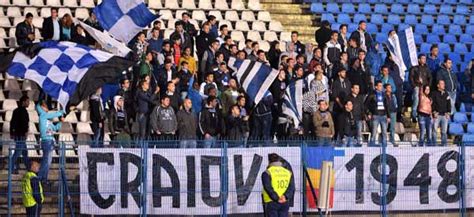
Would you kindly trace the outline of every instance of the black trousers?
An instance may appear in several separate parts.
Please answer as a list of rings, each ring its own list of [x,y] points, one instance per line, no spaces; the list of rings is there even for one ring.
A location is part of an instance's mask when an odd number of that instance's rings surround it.
[[[29,217],[40,217],[41,207],[42,209],[41,204],[36,204],[35,206],[31,207],[26,207],[26,216]]]

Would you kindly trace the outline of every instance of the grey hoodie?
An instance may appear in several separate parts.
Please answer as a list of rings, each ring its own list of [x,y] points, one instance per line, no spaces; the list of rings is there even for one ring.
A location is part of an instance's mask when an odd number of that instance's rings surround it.
[[[160,105],[154,108],[150,117],[151,125],[154,132],[159,132],[162,134],[173,134],[176,132],[177,128],[177,119],[173,109],[171,106],[165,107],[164,107]]]

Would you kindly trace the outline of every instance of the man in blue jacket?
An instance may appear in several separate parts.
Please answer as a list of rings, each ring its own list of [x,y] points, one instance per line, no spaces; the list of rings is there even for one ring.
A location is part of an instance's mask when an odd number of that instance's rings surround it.
[[[64,111],[50,112],[47,105],[45,101],[41,101],[35,106],[39,116],[39,126],[41,142],[41,145],[43,156],[41,161],[41,165],[39,170],[38,175],[41,181],[46,182],[52,158],[51,152],[53,148],[54,142],[54,133],[58,131],[61,127],[62,123],[64,119],[63,115],[66,113]],[[54,118],[60,118],[61,122],[54,124],[53,121]]]

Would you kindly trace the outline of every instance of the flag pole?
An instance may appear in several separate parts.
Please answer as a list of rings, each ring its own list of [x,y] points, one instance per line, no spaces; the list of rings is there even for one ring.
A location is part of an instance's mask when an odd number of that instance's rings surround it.
[[[323,216],[321,210],[318,205],[318,198],[317,198],[315,190],[310,178],[309,173],[308,173],[306,165],[303,162],[303,168],[305,175],[305,176],[308,181],[311,192],[312,195],[315,202],[316,206],[318,210],[319,216],[321,217]]]

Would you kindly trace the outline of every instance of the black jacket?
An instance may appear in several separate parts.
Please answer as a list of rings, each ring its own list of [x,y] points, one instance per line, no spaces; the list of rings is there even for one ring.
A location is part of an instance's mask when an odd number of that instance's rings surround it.
[[[41,35],[43,38],[43,40],[49,40],[53,38],[54,32],[54,26],[52,17],[49,17],[45,19],[44,18],[41,31]],[[60,24],[59,20],[58,21]],[[61,28],[60,26],[59,28]],[[61,36],[61,33],[60,34]]]
[[[433,101],[432,108],[433,113],[438,113],[438,115],[444,115],[451,112],[451,100],[448,93],[445,91],[441,92],[438,90],[437,90],[433,92],[431,97]]]
[[[202,134],[203,135],[208,134],[212,136],[217,136],[222,133],[222,129],[223,125],[221,122],[221,117],[219,112],[215,109],[208,108],[204,108],[199,114],[199,127]]]
[[[326,41],[327,43],[330,39],[332,30],[329,28],[321,27],[323,28],[318,29],[315,33],[316,42],[317,42],[319,47],[322,49],[326,46]]]
[[[196,43],[197,55],[199,60],[201,59],[205,51],[208,49],[211,42],[211,41],[215,39],[210,33],[205,33],[204,31],[200,31],[199,37],[198,35],[196,38]]]
[[[241,117],[233,117],[231,114],[226,120],[226,138],[229,140],[242,140],[244,136],[245,131],[244,128],[245,124]]]
[[[127,113],[125,110],[121,110],[111,109],[110,112],[109,125],[109,129],[112,134],[115,134],[116,132],[121,133],[126,132],[124,133],[128,133],[130,132],[128,120]]]
[[[415,66],[410,69],[409,79],[412,86],[413,87],[420,87],[426,85],[431,85],[432,81],[432,74],[428,66],[429,65],[424,64],[426,65],[421,65]]]
[[[72,42],[84,45],[88,46],[87,45],[89,44],[89,40],[88,40],[87,36],[83,36],[78,34],[73,34],[71,40]]]
[[[182,109],[178,111],[177,116],[178,129],[179,137],[180,140],[187,139],[195,139],[197,138],[196,134],[197,130],[197,122],[195,114],[191,111],[187,111],[184,109]]]
[[[371,85],[371,77],[369,65],[368,66],[367,61],[364,61],[364,70],[361,66],[359,60],[356,60],[353,65],[351,69],[348,73],[348,77],[352,84],[358,84],[360,88],[360,94],[365,95],[369,93],[372,88]]]
[[[337,99],[338,97],[343,105],[346,99],[346,98],[350,93],[351,86],[352,86],[350,81],[346,78],[343,82],[339,77],[335,79],[332,85],[332,93],[331,98],[335,101],[336,97]],[[336,103],[335,104],[334,110],[335,112],[342,111],[343,108],[341,107]]]
[[[376,92],[373,92],[373,93],[369,95],[366,101],[366,107],[368,110],[369,114],[374,115],[386,115],[388,118],[389,116],[389,112],[388,114],[386,108],[388,108],[388,106],[386,98],[385,93],[382,93],[383,100],[383,104],[385,109],[381,110],[377,108]]]
[[[365,110],[366,112],[364,98],[361,94],[360,96],[360,94],[355,97],[351,94],[349,94],[348,98],[347,96],[347,101],[351,101],[353,104],[353,108],[352,112],[355,120],[357,121],[362,120],[365,118]]]
[[[185,31],[184,31],[183,35],[184,39],[184,42],[182,39],[180,33],[179,33],[176,31],[175,31],[170,35],[170,39],[174,41],[175,38],[177,38],[181,39],[181,50],[184,51],[184,48],[188,47],[192,48],[193,44],[192,36]]]
[[[91,98],[89,101],[90,107],[90,118],[91,122],[97,122],[95,123],[102,122],[105,120],[105,114],[103,108],[101,104],[101,100],[97,99],[99,98],[95,99]]]
[[[16,27],[15,35],[18,45],[20,46],[28,44],[30,44],[34,41],[32,39],[31,41],[28,37],[29,34],[35,34],[34,29],[34,27],[29,25],[25,22],[20,22]]]
[[[343,128],[339,131],[339,135],[341,138],[345,136],[350,137],[356,137],[357,135],[356,119],[354,118],[354,114],[345,110],[340,114],[338,116],[338,126],[340,126]]]
[[[367,50],[368,48],[369,50],[373,43],[372,38],[368,32],[364,32],[365,42],[365,46],[366,44]],[[350,37],[351,39],[355,39],[358,45],[359,48],[360,46],[360,42],[361,38],[360,36],[360,32],[356,30],[356,31],[353,32]]]
[[[12,118],[10,124],[10,133],[14,136],[24,137],[28,132],[29,124],[29,116],[28,112],[25,107],[21,106],[20,106],[13,111]]]
[[[347,49],[348,59],[349,64],[351,65],[355,62],[354,61],[358,59],[358,53],[361,49],[358,47],[354,48],[349,46]]]
[[[295,50],[298,54],[302,55],[300,54],[305,54],[306,52],[306,48],[304,44],[303,44],[299,41],[298,40],[295,44],[294,42],[295,46]]]
[[[149,91],[138,90],[136,94],[136,101],[137,105],[136,110],[137,113],[146,114],[148,114],[149,113],[151,108],[156,104],[155,99],[159,96]]]

